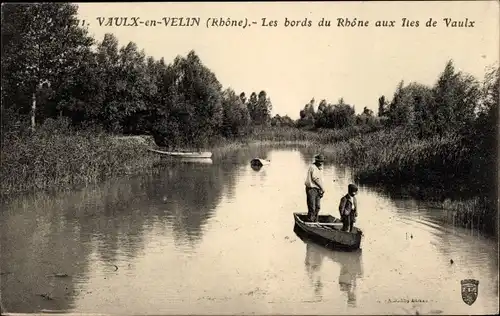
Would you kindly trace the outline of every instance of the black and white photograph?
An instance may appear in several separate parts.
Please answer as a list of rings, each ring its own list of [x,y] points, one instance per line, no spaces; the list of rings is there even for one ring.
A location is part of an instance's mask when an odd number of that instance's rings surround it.
[[[2,2],[1,107],[0,314],[4,315],[499,315],[498,183],[500,8],[499,0],[480,1],[150,2]]]

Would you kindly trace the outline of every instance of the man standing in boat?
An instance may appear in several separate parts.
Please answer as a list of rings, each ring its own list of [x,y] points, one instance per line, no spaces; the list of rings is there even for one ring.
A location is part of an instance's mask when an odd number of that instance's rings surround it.
[[[348,193],[342,197],[340,201],[339,210],[343,226],[342,230],[351,232],[355,221],[357,216],[357,204],[355,196],[357,194],[358,190],[357,186],[353,184],[348,184]]]
[[[315,159],[313,164],[311,164],[308,170],[305,182],[306,190],[307,205],[308,209],[308,217],[311,222],[317,221],[319,210],[320,212],[320,200],[323,196],[325,192],[324,188],[322,171],[323,167],[324,159],[323,155],[319,154],[314,157]]]

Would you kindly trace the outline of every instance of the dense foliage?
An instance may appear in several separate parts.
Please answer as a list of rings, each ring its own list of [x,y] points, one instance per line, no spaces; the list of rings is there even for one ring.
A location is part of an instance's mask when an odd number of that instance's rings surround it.
[[[224,90],[213,72],[205,66],[195,52],[191,51],[186,57],[178,56],[171,64],[149,57],[132,42],[121,47],[113,34],[106,34],[101,42],[96,42],[83,27],[76,25],[77,6],[70,4],[10,4],[3,7],[2,18],[2,109],[8,118],[3,123],[3,130],[7,131],[16,122],[26,126],[29,118],[32,130],[47,119],[62,116],[70,118],[74,126],[97,125],[112,133],[142,134],[152,134],[159,145],[173,147],[188,146],[203,147],[221,135],[229,138],[247,135],[250,125],[270,125],[272,104],[265,91],[252,92],[247,100],[244,92],[238,95],[230,89]]]

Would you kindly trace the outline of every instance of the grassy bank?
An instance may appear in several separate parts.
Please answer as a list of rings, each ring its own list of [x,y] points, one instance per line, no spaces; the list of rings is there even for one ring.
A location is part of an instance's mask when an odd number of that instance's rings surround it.
[[[145,154],[145,149],[149,147],[148,143],[132,139],[125,140],[95,131],[73,131],[62,121],[49,121],[33,133],[14,133],[3,136],[2,145],[1,170],[2,178],[2,196],[28,191],[50,189],[62,189],[99,182],[111,176],[129,174],[148,167],[154,163],[157,157]]]
[[[476,197],[464,200],[446,200],[440,205],[444,210],[448,211],[447,216],[448,216],[447,220],[454,225],[479,230],[494,235],[498,230],[496,217],[497,215],[495,211],[492,207],[492,202],[483,197]]]
[[[248,141],[264,141],[276,143],[297,143],[306,142],[311,145],[322,145],[336,143],[341,141],[345,141],[354,137],[377,131],[379,128],[366,125],[359,126],[353,126],[348,128],[342,129],[301,129],[289,127],[255,127],[245,139]]]
[[[3,181],[1,191],[3,197],[27,191],[72,188],[100,182],[110,177],[128,174],[147,169],[159,160],[159,155],[147,154],[146,149],[156,147],[151,138],[115,136],[95,130],[73,130],[66,119],[55,120],[49,119],[33,133],[19,130],[2,134],[2,143],[1,172]],[[237,139],[220,139],[214,142],[213,146],[205,149],[214,152],[214,158],[222,159],[236,150],[246,148],[252,143],[258,143],[262,146],[271,145],[301,145],[305,146],[325,144],[349,138],[364,131],[360,129],[337,131],[330,130],[320,131],[310,131],[292,128],[266,128],[256,127],[248,136]]]
[[[490,233],[496,232],[496,203],[470,189],[476,187],[471,178],[473,174],[467,163],[470,153],[463,144],[463,139],[456,135],[438,136],[425,140],[418,140],[403,130],[388,131],[355,127],[343,130],[327,130],[313,131],[285,127],[281,128],[256,128],[246,137],[232,140],[220,139],[210,149],[214,154],[214,159],[223,160],[237,150],[247,148],[251,143],[263,146],[300,146],[312,151],[324,153],[328,161],[351,166],[357,182],[383,187],[389,191],[401,191],[416,198],[435,202],[437,206],[450,211],[452,221],[459,226],[479,228]],[[140,137],[119,137],[94,131],[72,131],[64,121],[49,121],[33,133],[11,133],[3,136],[1,164],[2,182],[2,195],[9,195],[25,191],[68,188],[100,182],[110,177],[133,173],[151,168],[160,158],[156,155],[146,153],[147,148],[155,147],[151,140]]]

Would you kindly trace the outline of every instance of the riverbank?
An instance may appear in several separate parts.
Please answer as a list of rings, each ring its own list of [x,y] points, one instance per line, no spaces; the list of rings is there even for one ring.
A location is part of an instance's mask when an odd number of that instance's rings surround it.
[[[478,166],[474,159],[478,154],[468,145],[465,137],[457,134],[439,135],[426,139],[418,139],[409,131],[401,128],[388,131],[378,128],[356,127],[344,130],[325,130],[316,132],[289,128],[271,128],[249,138],[248,142],[263,143],[270,145],[291,145],[305,147],[313,153],[322,152],[329,163],[342,164],[352,168],[355,181],[362,184],[380,187],[387,192],[411,197],[431,203],[436,207],[447,211],[449,215],[448,220],[455,225],[479,230],[495,237],[498,231],[497,202],[494,194],[491,194],[491,187],[495,187],[494,172],[484,172],[485,166]]]
[[[314,153],[322,152],[330,163],[347,165],[353,169],[355,181],[364,184],[384,187],[386,191],[404,190],[406,194],[421,200],[431,201],[441,208],[455,213],[453,221],[460,226],[477,228],[490,234],[495,234],[497,230],[496,209],[495,203],[467,190],[470,184],[470,171],[467,167],[469,151],[461,145],[463,140],[455,135],[441,136],[419,141],[403,130],[384,131],[376,128],[355,127],[350,129],[312,131],[293,128],[257,128],[245,138],[219,141],[210,149],[214,154],[214,159],[224,159],[226,154],[251,145],[266,146],[299,146]],[[2,196],[28,191],[54,189],[66,189],[100,182],[110,177],[142,172],[150,168],[161,158],[157,155],[145,154],[147,149],[155,146],[151,137],[137,136],[117,136],[91,131],[73,131],[59,122],[48,122],[33,134],[21,136],[5,136],[2,145]]]
[[[151,155],[145,155],[145,150],[151,146],[148,139],[139,137],[127,138],[115,137],[111,135],[94,131],[72,131],[64,123],[53,121],[43,125],[33,133],[26,132],[4,135],[2,141],[2,155],[1,172],[3,181],[1,192],[4,197],[24,192],[43,190],[55,190],[68,189],[100,182],[109,177],[131,174],[150,167],[157,161],[158,157]]]
[[[157,147],[151,136],[119,136],[95,130],[73,130],[65,119],[53,120],[49,119],[33,133],[26,131],[18,131],[4,134],[2,141],[2,159],[1,170],[3,181],[1,193],[5,197],[25,192],[41,190],[63,190],[105,181],[106,178],[140,172],[149,169],[160,160],[160,156],[148,153],[147,149]],[[256,127],[248,136],[237,139],[227,139],[221,138],[213,142],[212,146],[202,149],[213,152],[213,159],[224,160],[227,154],[251,145],[266,146],[294,146],[311,147],[346,139],[354,135],[362,133],[362,129],[311,131],[293,128],[262,128]]]

